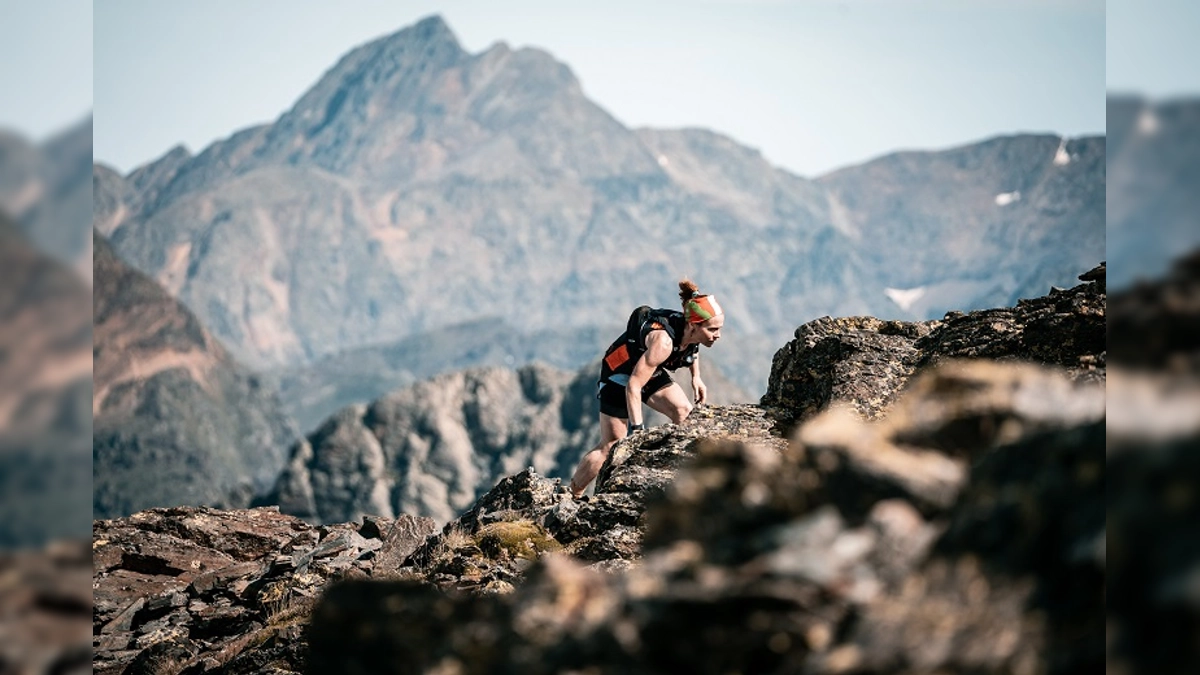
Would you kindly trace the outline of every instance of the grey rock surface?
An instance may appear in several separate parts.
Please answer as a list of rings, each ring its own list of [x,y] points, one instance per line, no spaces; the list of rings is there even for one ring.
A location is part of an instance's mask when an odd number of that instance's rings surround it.
[[[796,328],[794,339],[775,353],[768,390],[759,403],[769,408],[787,430],[836,402],[844,402],[865,418],[882,416],[916,370],[946,359],[960,358],[1039,362],[1066,367],[1075,377],[1103,379],[1106,365],[1105,310],[1107,300],[1104,263],[1079,275],[1084,282],[1069,289],[1052,289],[1048,295],[1018,301],[1013,307],[948,313],[943,319],[923,322],[882,321],[873,317],[820,318]]]
[[[299,637],[317,593],[332,580],[377,574],[385,579],[395,573],[392,563],[435,530],[432,520],[404,516],[384,522],[377,519],[318,528],[269,508],[221,511],[200,506],[145,510],[125,518],[96,521],[92,544],[93,669],[97,673],[222,672],[234,673],[290,672],[303,670],[304,643]]]
[[[430,520],[406,523],[390,556],[387,532],[398,532],[386,514],[319,528],[271,509],[235,512],[200,509],[157,510],[98,524],[94,542],[98,608],[94,634],[103,673],[158,662],[195,672],[554,672],[651,673],[683,668],[691,672],[1073,672],[1098,669],[1105,655],[1105,528],[1104,429],[1106,394],[1103,380],[1060,365],[941,358],[918,370],[874,420],[845,405],[828,406],[784,437],[770,409],[752,405],[704,406],[681,425],[663,425],[620,441],[611,453],[592,496],[575,501],[562,484],[526,467],[510,473],[438,532]],[[1122,566],[1125,593],[1137,594],[1139,572]],[[1142,652],[1122,646],[1121,658],[1146,658]],[[1120,622],[1123,638],[1136,639],[1136,630]]]

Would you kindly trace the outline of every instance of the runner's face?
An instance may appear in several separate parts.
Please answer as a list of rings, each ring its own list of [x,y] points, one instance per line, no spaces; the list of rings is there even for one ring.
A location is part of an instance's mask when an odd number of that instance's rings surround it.
[[[701,340],[701,344],[711,348],[716,341],[720,339],[724,320],[724,315],[718,315],[698,325],[697,328]]]

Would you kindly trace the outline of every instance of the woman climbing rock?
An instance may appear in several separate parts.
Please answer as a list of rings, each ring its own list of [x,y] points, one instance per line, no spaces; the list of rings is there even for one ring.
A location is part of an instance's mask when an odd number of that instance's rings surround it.
[[[679,284],[682,311],[638,307],[630,317],[625,331],[606,351],[602,363],[597,395],[600,402],[601,442],[581,459],[571,482],[571,492],[578,498],[596,477],[614,444],[628,434],[644,429],[642,406],[643,402],[679,425],[690,413],[694,407],[684,392],[668,373],[684,366],[689,368],[696,406],[707,400],[707,391],[700,374],[699,346],[712,347],[719,338],[724,321],[723,311],[714,296],[700,293],[697,285],[685,278]]]

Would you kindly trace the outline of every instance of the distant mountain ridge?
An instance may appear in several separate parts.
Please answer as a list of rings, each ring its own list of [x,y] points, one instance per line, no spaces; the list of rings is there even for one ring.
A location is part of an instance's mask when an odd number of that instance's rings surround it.
[[[349,52],[275,122],[242,130],[192,156],[180,148],[122,178],[97,167],[96,202],[105,204],[103,228],[120,254],[189,305],[238,358],[257,368],[298,368],[328,356],[503,314],[521,335],[611,325],[640,303],[672,307],[675,280],[689,274],[720,297],[729,317],[724,351],[743,389],[763,391],[770,355],[796,324],[818,316],[861,314],[908,319],[933,318],[948,310],[1000,305],[1065,284],[1104,255],[1104,140],[1005,136],[943,152],[897,154],[809,181],[772,167],[756,152],[712,131],[628,130],[586,97],[569,68],[542,51],[496,45],[478,55],[465,52],[440,17],[433,17]],[[902,308],[888,289],[923,296]],[[481,329],[480,345],[497,336]]]
[[[1139,279],[1154,279],[1168,273],[1174,259],[1200,247],[1200,228],[1196,227],[1196,213],[1200,211],[1200,194],[1194,189],[1200,179],[1200,99],[1195,97],[1160,100],[1131,96],[1109,96],[1107,103],[1108,132],[1110,136],[1109,172],[1111,179],[1106,193],[1107,243],[1115,288],[1124,288]]]
[[[34,143],[20,134],[0,129],[0,210],[15,221],[31,244],[44,253],[73,267],[81,278],[90,283],[91,241],[89,234],[92,197],[88,175],[93,165],[92,147],[93,117],[89,116],[39,143]]]

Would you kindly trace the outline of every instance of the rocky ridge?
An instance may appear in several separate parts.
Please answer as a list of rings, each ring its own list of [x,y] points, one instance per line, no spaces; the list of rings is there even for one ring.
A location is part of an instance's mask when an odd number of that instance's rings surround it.
[[[409,556],[382,556],[364,541],[382,530],[374,521],[316,528],[268,509],[230,513],[159,510],[97,526],[97,541],[114,541],[101,531],[158,530],[184,541],[144,546],[149,553],[221,539],[196,533],[188,523],[257,518],[287,526],[275,539],[237,546],[241,556],[262,556],[237,584],[214,582],[213,593],[229,598],[226,609],[283,578],[280,588],[324,590],[315,606],[309,591],[279,590],[278,615],[282,623],[310,621],[307,630],[274,627],[246,609],[240,616],[259,623],[201,637],[186,610],[166,609],[113,627],[127,648],[96,651],[111,663],[147,663],[127,672],[559,672],[572,669],[642,673],[684,669],[694,672],[1067,672],[1098,668],[1104,657],[1104,362],[1094,363],[1087,378],[1059,366],[940,358],[905,385],[884,414],[871,421],[853,410],[871,410],[871,401],[834,405],[804,421],[788,439],[764,406],[722,406],[699,410],[681,426],[663,425],[620,442],[603,469],[593,497],[572,501],[560,483],[526,469],[503,480],[463,515],[422,542],[415,536]],[[190,607],[199,594],[190,550],[172,565],[144,564],[128,540],[96,559],[109,561],[97,588],[115,590],[132,573],[173,587],[156,593],[156,607]],[[338,570],[315,583],[289,575],[298,560],[315,550],[337,550]],[[154,622],[170,613],[181,627],[150,647]],[[98,633],[147,592],[107,605]],[[238,569],[217,555],[210,569]],[[272,551],[290,557],[270,572]],[[995,322],[977,314],[976,328]],[[390,580],[345,579],[363,574]],[[1002,341],[1005,331],[981,332]],[[289,549],[292,535],[304,543]]]
[[[1052,288],[1048,295],[1018,301],[1015,306],[969,312],[950,312],[941,320],[921,322],[885,321],[872,317],[820,318],[796,328],[795,338],[775,354],[769,388],[759,403],[768,409],[788,429],[837,401],[847,401],[866,419],[881,416],[916,370],[949,358],[993,359],[998,361],[1029,360],[1060,366],[1076,377],[1103,376],[1106,360],[1106,267],[1104,263],[1079,276],[1083,283],[1068,289]]]
[[[360,523],[318,528],[270,508],[222,511],[204,507],[179,507],[144,511],[124,519],[95,521],[92,546],[93,578],[94,673],[179,673],[186,662],[192,672],[260,673],[264,654],[273,650],[294,660],[303,659],[302,629],[308,611],[320,590],[332,580],[370,574],[374,565],[392,569],[435,529],[432,520],[403,516],[398,519],[366,518]]]

